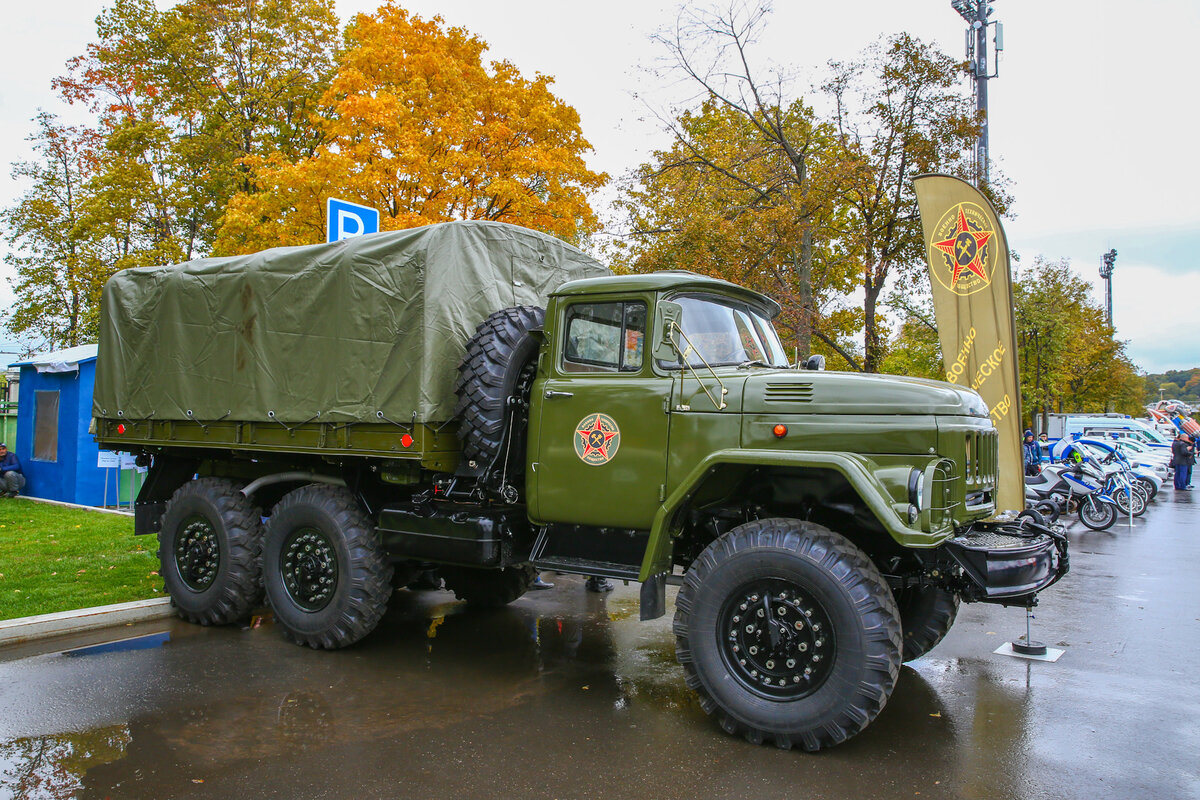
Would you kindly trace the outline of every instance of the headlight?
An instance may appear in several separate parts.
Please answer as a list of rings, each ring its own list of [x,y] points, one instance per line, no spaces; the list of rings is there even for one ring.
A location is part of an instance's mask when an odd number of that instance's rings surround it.
[[[908,499],[910,506],[915,507],[918,515],[922,507],[922,502],[924,479],[924,472],[914,468],[910,473],[908,480]]]

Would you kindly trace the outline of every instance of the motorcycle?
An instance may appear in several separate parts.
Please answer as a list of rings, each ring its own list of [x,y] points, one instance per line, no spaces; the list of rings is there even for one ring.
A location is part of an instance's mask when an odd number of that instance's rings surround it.
[[[1060,514],[1076,511],[1081,522],[1090,529],[1100,531],[1110,528],[1118,519],[1119,511],[1116,501],[1103,490],[1111,475],[1116,473],[1116,467],[1106,470],[1089,460],[1075,463],[1046,465],[1039,475],[1025,478],[1027,498],[1033,498],[1035,510],[1039,510],[1036,504],[1044,501],[1056,505]]]

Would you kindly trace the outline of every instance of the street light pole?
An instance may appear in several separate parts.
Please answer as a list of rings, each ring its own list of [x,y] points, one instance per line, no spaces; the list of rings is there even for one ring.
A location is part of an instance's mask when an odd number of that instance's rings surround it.
[[[966,33],[966,58],[969,63],[969,71],[975,84],[977,109],[981,117],[981,127],[976,147],[976,183],[981,187],[990,182],[990,163],[988,125],[988,104],[987,81],[998,76],[999,53],[1003,50],[1003,25],[998,22],[989,23],[988,18],[995,9],[985,0],[951,0],[951,6],[970,26]],[[996,52],[996,72],[989,75],[987,39],[988,25],[995,25],[994,47]]]
[[[1111,249],[1107,253],[1103,254],[1102,259],[1103,264],[1100,270],[1100,276],[1105,282],[1105,292],[1107,321],[1110,328],[1113,327],[1112,294],[1111,280],[1117,254],[1116,249]]]

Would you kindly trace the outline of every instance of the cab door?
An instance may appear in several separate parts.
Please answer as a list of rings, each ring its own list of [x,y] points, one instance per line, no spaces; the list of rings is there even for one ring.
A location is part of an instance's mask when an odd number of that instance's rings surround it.
[[[670,378],[654,374],[646,343],[648,304],[644,298],[608,299],[564,299],[550,334],[554,337],[541,368],[544,376],[532,398],[530,460],[527,482],[531,516],[537,521],[648,530],[661,501],[666,477]]]

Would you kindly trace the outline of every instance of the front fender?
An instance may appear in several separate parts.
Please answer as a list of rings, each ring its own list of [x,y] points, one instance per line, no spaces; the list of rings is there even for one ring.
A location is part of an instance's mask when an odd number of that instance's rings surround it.
[[[906,547],[927,548],[938,547],[952,534],[951,529],[931,533],[908,526],[896,513],[886,489],[873,473],[866,459],[852,454],[812,451],[793,451],[731,449],[716,451],[699,463],[667,498],[655,515],[639,577],[641,581],[670,571],[672,540],[680,529],[677,518],[679,511],[702,484],[711,471],[722,465],[772,466],[831,470],[841,474],[854,489],[880,524],[895,541]],[[926,498],[930,500],[931,482],[926,481]]]

